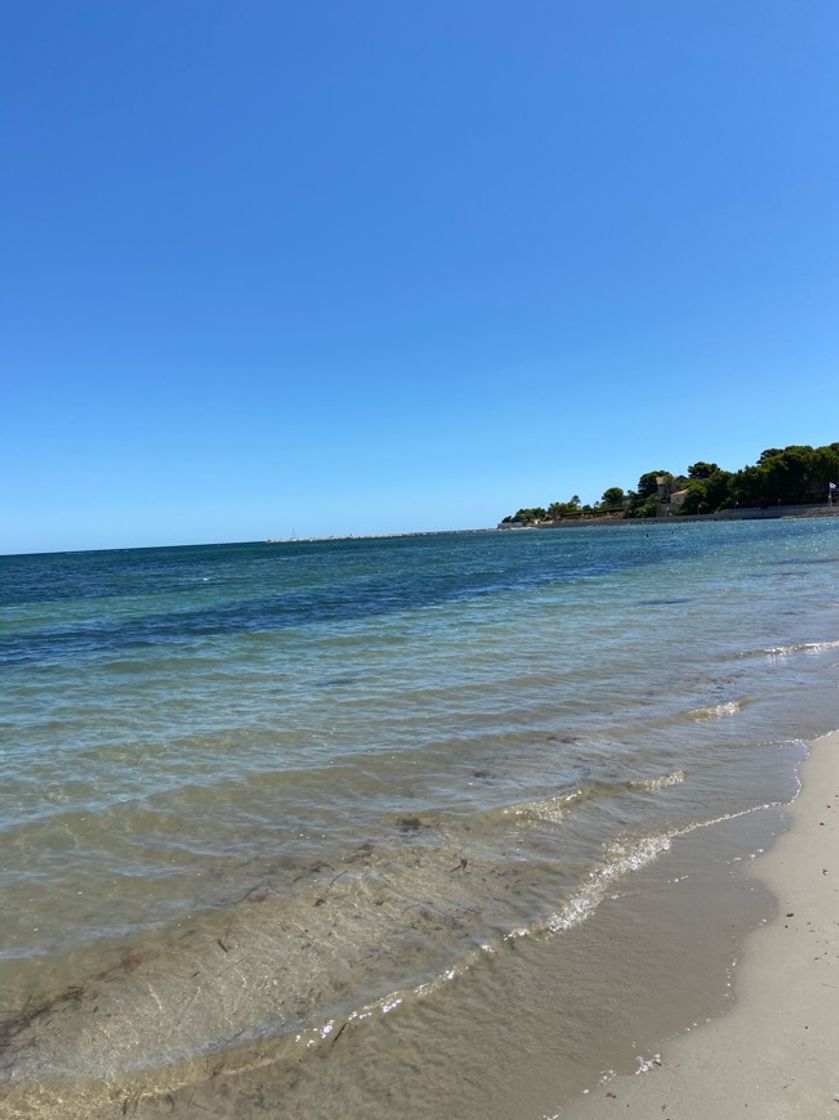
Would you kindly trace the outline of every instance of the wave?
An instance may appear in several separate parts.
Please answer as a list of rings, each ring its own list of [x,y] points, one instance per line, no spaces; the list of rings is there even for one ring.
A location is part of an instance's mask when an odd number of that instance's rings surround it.
[[[683,783],[685,779],[684,770],[678,770],[654,777],[630,779],[618,782],[586,782],[567,792],[546,798],[527,801],[503,808],[500,812],[501,817],[514,818],[523,823],[538,821],[559,822],[570,808],[601,798],[613,797],[633,791],[652,792]]]
[[[545,926],[552,933],[565,931],[585,920],[593,914],[602,901],[615,880],[652,862],[671,847],[676,832],[665,832],[657,835],[651,835],[635,841],[615,841],[608,845],[605,852],[606,860],[605,865],[591,875],[589,882],[558,911],[551,915]]]
[[[50,1093],[50,1075],[60,1074],[63,1112],[78,1089],[91,1109],[101,1085],[103,1106],[112,1101],[116,1079],[127,1098],[169,1092],[216,1075],[244,1072],[281,1059],[298,1061],[328,1051],[346,1030],[361,1027],[365,1020],[399,1012],[480,968],[482,961],[510,950],[518,939],[558,936],[592,917],[620,879],[655,862],[683,835],[754,809],[635,837],[625,835],[602,844],[598,860],[579,870],[578,883],[563,903],[545,916],[487,930],[480,898],[516,887],[511,868],[470,859],[452,864],[453,853],[463,838],[440,832],[441,845],[421,850],[406,839],[406,857],[394,867],[393,851],[378,857],[367,844],[360,846],[357,863],[341,867],[314,863],[294,898],[276,897],[269,882],[252,891],[230,912],[186,923],[164,952],[135,950],[109,966],[107,960],[84,982],[23,1011],[15,1023],[0,1023],[5,1052],[0,1055],[16,1099],[26,1106],[30,1096],[42,1103]],[[615,784],[615,789],[652,791],[681,783],[685,774],[677,770],[659,777]],[[439,929],[449,933],[435,961],[427,954],[428,940]]]
[[[817,642],[806,642],[775,646],[752,650],[741,651],[737,656],[742,658],[755,657],[784,657],[799,653],[807,653],[814,654],[839,648],[839,640],[828,640]]]
[[[683,770],[678,769],[674,771],[656,778],[631,780],[628,784],[630,788],[654,792],[664,788],[680,784],[685,781],[685,775]]]
[[[255,884],[227,908],[201,913],[178,929],[101,947],[83,968],[79,958],[67,973],[75,979],[66,992],[42,993],[43,1000],[0,1024],[17,1081],[37,1080],[56,1072],[96,1079],[116,1067],[129,1076],[230,1050],[232,1038],[238,1046],[291,1034],[311,1041],[325,1023],[392,1009],[403,997],[392,993],[396,973],[405,989],[421,994],[470,967],[469,962],[523,933],[553,933],[589,916],[614,878],[643,865],[669,845],[668,835],[621,840],[583,858],[550,839],[547,850],[539,825],[557,825],[570,806],[599,798],[649,794],[685,780],[682,771],[613,783],[588,783],[559,795],[512,806],[459,823],[426,813],[395,822],[399,840],[381,845],[365,841],[343,859],[286,870]],[[526,846],[528,825],[542,846],[514,861],[503,858],[503,831],[514,824]],[[560,911],[550,909],[557,892],[569,896]]]
[[[449,933],[478,913],[463,876],[452,892],[452,876],[460,867],[445,868],[449,897],[410,898],[403,892],[414,868],[402,867],[383,902],[383,866],[334,874],[332,867],[312,869],[313,882],[294,900],[273,897],[269,886],[250,892],[232,914],[189,927],[169,946],[130,951],[66,990],[35,1002],[0,1023],[6,1081],[22,1087],[56,1074],[93,1080],[112,1076],[115,1067],[126,1077],[151,1077],[164,1068],[196,1069],[211,1057],[214,1069],[242,1068],[243,1055],[302,1046],[306,1050],[334,1039],[343,1026],[392,1011],[471,971],[482,958],[497,954],[520,937],[554,935],[590,918],[616,879],[649,863],[671,846],[672,833],[605,843],[600,864],[590,869],[582,886],[556,911],[544,918],[483,933],[464,930],[459,953],[449,938],[430,968],[427,939],[442,927]],[[424,891],[451,858],[450,854],[420,875]],[[502,890],[505,877],[485,866],[481,870]],[[403,974],[402,984],[391,986],[394,964]],[[454,905],[453,897],[463,894],[466,900]],[[335,905],[324,902],[332,889]],[[370,922],[357,921],[366,910]]]
[[[689,717],[697,721],[705,721],[735,715],[744,709],[749,702],[748,699],[736,699],[701,708],[693,709],[688,713]]]

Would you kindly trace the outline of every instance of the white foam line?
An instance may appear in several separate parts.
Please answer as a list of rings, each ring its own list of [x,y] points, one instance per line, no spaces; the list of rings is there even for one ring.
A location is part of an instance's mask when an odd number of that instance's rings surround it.
[[[739,655],[740,657],[759,656],[765,656],[773,658],[782,657],[801,652],[810,654],[822,652],[831,649],[839,648],[839,640],[827,640],[829,641],[797,643],[792,645],[771,647],[758,650],[743,651]]]
[[[692,710],[689,714],[697,721],[714,719],[734,715],[742,710],[746,702],[743,700],[733,700],[715,705]]]
[[[671,848],[673,841],[700,829],[740,818],[761,810],[783,807],[787,802],[771,801],[750,808],[728,813],[660,834],[644,837],[637,841],[615,841],[605,847],[605,855],[614,857],[611,863],[590,873],[588,885],[570,899],[562,908],[544,921],[533,925],[510,929],[501,939],[506,943],[539,934],[555,935],[589,919],[596,911],[614,880],[650,864]],[[346,1024],[359,1023],[376,1014],[388,1014],[402,1006],[409,995],[421,999],[433,993],[444,984],[464,976],[482,956],[494,954],[495,950],[484,942],[462,960],[431,979],[411,989],[397,989],[365,1005],[347,1016]],[[336,1024],[333,1018],[323,1023],[298,1033],[294,1041],[308,1048],[331,1037]],[[800,791],[801,785],[799,778],[795,798]]]

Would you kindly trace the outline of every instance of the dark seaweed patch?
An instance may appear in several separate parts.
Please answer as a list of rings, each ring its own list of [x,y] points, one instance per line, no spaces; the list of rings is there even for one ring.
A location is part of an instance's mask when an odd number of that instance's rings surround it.
[[[16,1037],[32,1025],[69,1005],[80,1004],[86,989],[81,986],[72,986],[56,996],[43,1000],[30,1000],[17,1012],[0,1022],[0,1053],[5,1052],[12,1044]]]
[[[672,605],[680,604],[689,602],[691,598],[684,596],[679,597],[659,598],[644,599],[637,601],[637,605],[645,606]]]
[[[831,557],[795,557],[776,560],[766,561],[766,563],[776,566],[805,565],[836,564],[837,560]]]
[[[423,823],[419,817],[415,816],[407,816],[399,819],[398,826],[401,832],[406,833],[416,833],[423,827]]]

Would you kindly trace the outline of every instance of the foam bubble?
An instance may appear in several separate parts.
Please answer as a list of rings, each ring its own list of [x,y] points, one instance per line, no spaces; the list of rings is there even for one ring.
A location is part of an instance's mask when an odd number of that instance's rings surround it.
[[[702,721],[715,719],[734,715],[743,710],[746,704],[746,700],[732,700],[707,707],[695,709],[690,712],[691,717],[697,721]]]
[[[683,770],[678,769],[670,773],[654,778],[633,780],[628,783],[630,788],[654,792],[664,788],[680,784],[685,781],[685,775]]]

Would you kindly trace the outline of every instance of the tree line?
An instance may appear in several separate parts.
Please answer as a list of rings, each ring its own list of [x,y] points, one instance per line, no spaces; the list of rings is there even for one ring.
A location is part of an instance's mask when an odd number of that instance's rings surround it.
[[[699,461],[689,466],[686,475],[675,475],[666,470],[652,470],[641,475],[636,488],[625,491],[619,486],[608,487],[595,504],[582,504],[577,494],[566,502],[555,501],[546,506],[523,508],[503,519],[502,524],[533,524],[558,521],[566,518],[605,517],[639,518],[656,516],[668,511],[677,515],[713,513],[732,508],[766,508],[779,505],[815,504],[826,501],[831,491],[830,483],[839,484],[839,446],[838,442],[818,447],[799,445],[764,450],[756,463],[735,471],[727,471],[714,462]]]

